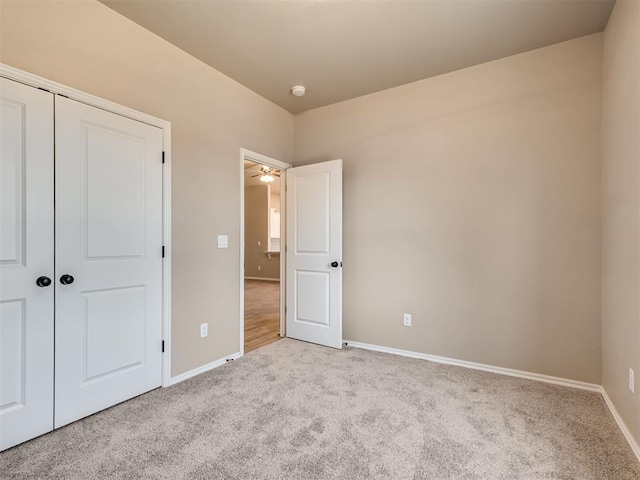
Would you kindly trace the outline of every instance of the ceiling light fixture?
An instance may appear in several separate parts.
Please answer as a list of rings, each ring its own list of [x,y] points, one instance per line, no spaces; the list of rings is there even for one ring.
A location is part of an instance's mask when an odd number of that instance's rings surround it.
[[[270,183],[274,181],[274,179],[275,179],[273,175],[267,173],[260,176],[259,180],[262,182],[266,183]]]
[[[274,181],[275,177],[279,177],[278,170],[273,168],[266,165],[260,165],[260,172],[252,176],[252,178],[259,177],[259,180],[264,183],[270,183]]]
[[[296,86],[292,87],[291,92],[294,96],[298,97],[302,97],[305,93],[306,92],[306,88],[303,86],[297,85],[299,86]]]

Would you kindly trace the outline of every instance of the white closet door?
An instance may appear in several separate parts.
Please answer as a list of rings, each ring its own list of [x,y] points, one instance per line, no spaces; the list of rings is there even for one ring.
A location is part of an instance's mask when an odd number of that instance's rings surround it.
[[[53,94],[6,79],[0,78],[0,451],[53,429],[53,384],[54,288],[45,278],[52,280],[54,274],[53,175],[54,171],[53,128]],[[35,283],[39,277],[45,277],[40,280],[41,287]]]
[[[56,97],[56,275],[55,426],[59,427],[157,387],[161,385],[162,271],[162,130],[158,128],[64,98]]]

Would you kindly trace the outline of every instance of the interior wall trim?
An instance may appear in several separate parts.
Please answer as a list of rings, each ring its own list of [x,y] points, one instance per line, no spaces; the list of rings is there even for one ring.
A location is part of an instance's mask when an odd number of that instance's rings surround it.
[[[611,413],[634,453],[640,463],[640,445],[636,441],[628,428],[625,423],[622,419],[609,396],[604,387],[602,387],[601,390],[602,395]]]
[[[242,356],[240,352],[237,352],[233,354],[219,359],[176,376],[171,378],[168,386],[172,386],[193,377],[214,369],[226,364],[230,361],[238,359]]]
[[[245,302],[244,293],[245,271],[245,196],[244,160],[248,160],[275,168],[280,170],[282,187],[280,192],[281,230],[281,239],[285,239],[281,244],[281,251],[286,252],[286,192],[287,169],[292,167],[292,165],[244,148],[240,148],[239,168],[240,172],[240,218],[239,241],[239,293],[239,346],[240,354],[244,356],[244,322]],[[285,302],[286,280],[286,255],[280,255],[280,279],[276,279],[280,283],[280,336],[286,336],[286,315]]]
[[[369,344],[344,340],[344,343],[353,347],[408,357],[413,358],[421,359],[437,363],[451,365],[503,375],[547,383],[601,393],[602,389],[601,385],[535,373],[467,361],[404,350]]]
[[[437,363],[455,366],[535,381],[600,393],[617,424],[640,463],[640,447],[623,421],[603,386],[596,384],[518,370],[455,359],[388,347],[345,340],[342,342],[348,346],[384,353],[425,360]]]

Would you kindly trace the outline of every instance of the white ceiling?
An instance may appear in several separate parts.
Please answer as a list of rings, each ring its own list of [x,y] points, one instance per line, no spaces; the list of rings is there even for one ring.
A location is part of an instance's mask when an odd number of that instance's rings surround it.
[[[161,0],[99,0],[105,4],[287,110],[295,113],[571,39],[602,31],[610,15],[614,0]],[[291,87],[298,84],[308,87],[306,96],[298,99],[290,94]]]

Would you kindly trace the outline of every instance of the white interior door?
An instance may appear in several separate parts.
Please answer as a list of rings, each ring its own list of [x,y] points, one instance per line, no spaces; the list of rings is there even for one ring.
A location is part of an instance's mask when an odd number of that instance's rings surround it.
[[[0,78],[0,451],[53,429],[54,288],[50,283],[54,275],[54,190],[53,94],[6,79]],[[40,276],[40,286],[35,284]]]
[[[160,386],[161,382],[162,294],[162,130],[158,128],[64,98],[56,97],[56,273],[55,426],[58,427]]]
[[[327,162],[288,169],[286,173],[287,223],[287,274],[286,279],[287,287],[287,336],[293,338],[336,348],[342,348],[342,160],[336,160]]]

